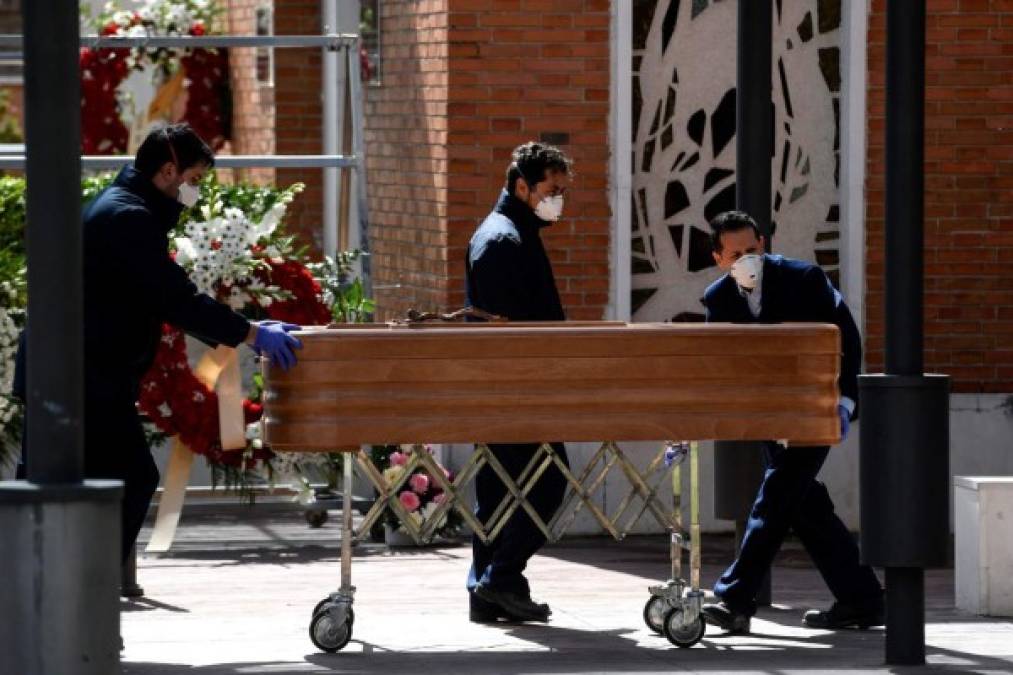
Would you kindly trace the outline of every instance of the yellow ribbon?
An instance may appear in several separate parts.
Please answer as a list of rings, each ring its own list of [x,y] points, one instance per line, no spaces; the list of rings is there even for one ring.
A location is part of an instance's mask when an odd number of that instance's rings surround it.
[[[218,397],[221,443],[224,450],[245,449],[246,444],[240,371],[237,351],[232,348],[220,346],[203,354],[194,371],[195,376],[207,387],[217,391]],[[172,545],[181,514],[194,454],[177,436],[173,441],[162,492],[151,537],[145,551],[149,553],[163,553],[168,551]]]

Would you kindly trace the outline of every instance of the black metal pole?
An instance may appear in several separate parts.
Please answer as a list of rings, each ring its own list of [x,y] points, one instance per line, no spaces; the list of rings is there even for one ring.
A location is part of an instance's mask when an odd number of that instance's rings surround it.
[[[80,83],[78,74],[79,24],[78,2],[22,2],[24,28],[26,165],[27,237],[29,301],[29,326],[27,361],[27,431],[31,444],[27,464],[27,480],[41,484],[79,483],[83,476],[83,319],[81,222],[80,213]]]
[[[890,0],[887,7],[886,96],[885,258],[887,265],[885,284],[885,366],[887,374],[919,375],[923,373],[923,197],[925,38],[925,3],[919,0]]]
[[[737,28],[736,101],[736,207],[752,216],[757,222],[770,250],[771,235],[771,173],[773,142],[773,111],[771,95],[772,75],[772,40],[773,0],[750,0],[738,2]],[[715,516],[736,521],[736,550],[739,544],[751,506],[765,469],[761,444],[741,442],[715,442]],[[757,604],[763,606],[771,604],[770,577],[769,572],[756,597]]]
[[[888,375],[922,376],[923,371],[923,172],[925,69],[925,3],[920,0],[889,0],[887,7],[886,92],[885,261],[885,370]],[[922,664],[925,660],[924,631],[924,571],[918,567],[887,567],[886,572],[887,601],[886,660],[888,664]]]
[[[916,665],[925,663],[924,628],[924,569],[919,567],[887,567],[885,571],[887,618],[886,637],[886,663],[896,665]]]
[[[736,130],[736,207],[750,214],[757,222],[769,245],[771,233],[771,169],[773,142],[773,110],[771,102],[772,71],[772,0],[751,0],[738,3],[737,93]]]

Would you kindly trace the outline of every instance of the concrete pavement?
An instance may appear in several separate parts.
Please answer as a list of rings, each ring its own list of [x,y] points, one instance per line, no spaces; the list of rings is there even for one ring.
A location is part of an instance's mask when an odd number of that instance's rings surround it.
[[[532,563],[529,573],[535,597],[553,605],[553,621],[547,625],[482,626],[468,622],[464,581],[471,555],[467,546],[388,551],[384,546],[369,545],[358,548],[352,571],[357,590],[353,639],[345,651],[333,655],[317,652],[307,634],[312,607],[338,584],[338,518],[334,518],[321,530],[309,530],[298,511],[256,510],[245,514],[185,516],[172,554],[139,559],[139,580],[147,595],[139,601],[123,601],[124,672],[133,675],[237,675],[241,673],[636,673],[699,672],[704,673],[1013,672],[1013,622],[962,616],[953,609],[952,570],[931,571],[927,576],[929,666],[923,669],[885,669],[882,630],[829,632],[804,629],[799,622],[804,609],[829,604],[829,595],[803,552],[789,545],[774,569],[774,608],[760,611],[749,637],[720,637],[712,627],[700,644],[689,650],[677,649],[645,628],[640,616],[649,584],[667,576],[667,545],[664,536],[632,538],[619,544],[608,539],[573,539],[547,548]],[[730,556],[731,540],[717,535],[705,540],[704,584],[709,587]]]

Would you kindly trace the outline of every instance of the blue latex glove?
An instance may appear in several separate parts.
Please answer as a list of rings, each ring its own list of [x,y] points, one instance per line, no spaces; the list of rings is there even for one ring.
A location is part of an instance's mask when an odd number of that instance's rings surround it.
[[[838,410],[841,426],[841,444],[847,439],[850,427],[850,413],[844,405],[838,405]]]
[[[288,335],[289,331],[301,329],[299,325],[272,321],[264,321],[256,324],[256,334],[254,344],[254,349],[258,354],[267,356],[274,365],[280,366],[283,370],[287,370],[297,362],[294,350],[302,348],[302,344],[295,336]]]
[[[674,464],[681,464],[688,454],[690,445],[686,442],[679,442],[677,443],[669,443],[666,448],[664,458],[664,463],[667,469]]]

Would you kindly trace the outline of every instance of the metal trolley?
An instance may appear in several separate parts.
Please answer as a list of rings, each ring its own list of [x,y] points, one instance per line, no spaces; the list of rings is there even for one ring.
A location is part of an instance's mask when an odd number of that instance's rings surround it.
[[[706,625],[700,612],[704,595],[700,588],[701,548],[700,544],[698,443],[694,442],[667,443],[642,472],[615,442],[604,442],[581,471],[575,475],[547,443],[542,445],[515,482],[485,444],[480,444],[451,483],[431,455],[420,446],[415,446],[399,482],[389,483],[364,450],[344,455],[341,546],[341,586],[314,606],[309,628],[310,640],[324,652],[338,652],[350,642],[354,627],[354,593],[351,571],[353,545],[389,509],[395,513],[402,526],[418,544],[430,541],[443,517],[454,508],[472,531],[483,541],[493,540],[517,510],[523,508],[550,542],[560,540],[583,508],[588,509],[602,529],[616,540],[622,540],[647,513],[670,532],[671,577],[665,582],[652,586],[642,614],[647,627],[679,647],[690,648],[704,636]],[[448,497],[421,527],[405,509],[396,495],[415,469],[425,469]],[[463,498],[468,485],[485,465],[491,467],[506,486],[508,492],[487,523],[479,522]],[[543,473],[555,465],[569,484],[562,505],[547,524],[525,498]],[[611,517],[595,503],[594,496],[610,472],[618,466],[631,485]],[[379,496],[356,529],[353,525],[353,472],[357,470],[376,490]],[[688,462],[690,529],[684,532],[682,520],[683,466]],[[671,479],[672,501],[667,507],[658,493],[666,477]],[[689,580],[682,577],[684,551],[689,554]]]
[[[621,541],[646,516],[670,535],[671,578],[650,588],[642,616],[649,628],[682,648],[697,644],[706,631],[701,615],[698,444],[684,441],[665,443],[641,468],[610,438],[625,441],[680,438],[735,440],[781,438],[804,446],[836,443],[840,432],[836,409],[840,341],[837,327],[812,324],[749,325],[629,324],[614,322],[475,323],[438,326],[417,324],[342,325],[303,331],[299,366],[286,372],[271,368],[265,376],[265,439],[274,449],[309,452],[347,450],[343,463],[342,571],[340,588],[319,602],[312,612],[309,634],[316,645],[329,653],[343,649],[352,636],[354,621],[351,569],[353,545],[389,509],[416,543],[430,540],[452,510],[481,541],[494,540],[521,508],[549,542],[559,540],[584,509],[604,532]],[[441,443],[523,443],[533,438],[596,442],[597,448],[583,468],[574,470],[544,441],[517,477],[512,477],[485,444],[478,444],[452,481],[423,446],[414,446],[401,473],[385,475],[362,448],[372,444]],[[415,471],[424,471],[445,499],[420,522],[403,507],[398,494]],[[479,522],[464,498],[481,470],[492,470],[504,484],[506,496],[485,522]],[[546,523],[528,498],[537,482],[549,469],[560,472],[566,482],[563,504]],[[356,529],[353,522],[353,478],[356,472],[379,495]],[[613,509],[602,508],[600,496],[611,472],[627,487]],[[685,482],[689,492],[689,529],[683,527]],[[683,576],[683,555],[689,553],[689,579]]]

